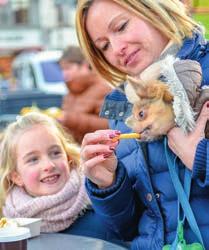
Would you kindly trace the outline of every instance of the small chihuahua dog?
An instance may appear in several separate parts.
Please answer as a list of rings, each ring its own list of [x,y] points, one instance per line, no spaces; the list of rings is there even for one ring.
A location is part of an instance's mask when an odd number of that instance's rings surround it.
[[[175,126],[181,127],[185,133],[192,131],[195,125],[196,114],[193,110],[196,104],[200,105],[197,100],[199,99],[200,93],[199,88],[201,81],[201,67],[196,61],[186,60],[176,60],[173,56],[169,56],[163,60],[152,65],[140,75],[140,78],[127,77],[127,83],[125,87],[125,91],[128,101],[133,104],[132,114],[125,121],[128,126],[141,135],[141,140],[148,141],[156,139],[167,134],[168,131]],[[157,79],[163,76],[163,81]]]
[[[167,85],[161,81],[155,80],[148,84],[141,80],[137,80],[129,77],[128,80],[129,84],[133,87],[134,93],[131,95],[127,95],[129,102],[133,103],[132,115],[126,119],[126,125],[130,127],[136,132],[141,134],[141,140],[152,140],[166,134],[171,128],[175,126],[175,118],[173,109],[172,104],[173,100],[173,96],[170,92]]]

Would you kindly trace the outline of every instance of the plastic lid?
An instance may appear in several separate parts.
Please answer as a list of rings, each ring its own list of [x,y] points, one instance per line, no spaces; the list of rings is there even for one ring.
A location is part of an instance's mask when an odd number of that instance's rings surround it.
[[[1,228],[0,231],[0,242],[10,242],[23,240],[29,238],[30,238],[30,232],[29,228],[21,227],[7,226],[9,227]]]

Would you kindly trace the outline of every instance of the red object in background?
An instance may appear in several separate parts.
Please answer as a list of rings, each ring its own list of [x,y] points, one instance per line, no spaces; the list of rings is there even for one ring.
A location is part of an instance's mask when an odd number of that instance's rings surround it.
[[[1,74],[5,76],[5,75],[9,76],[7,75],[11,75],[11,66],[13,58],[13,56],[9,55],[1,56],[0,54],[0,76]]]
[[[0,5],[6,5],[8,2],[8,0],[0,0]]]

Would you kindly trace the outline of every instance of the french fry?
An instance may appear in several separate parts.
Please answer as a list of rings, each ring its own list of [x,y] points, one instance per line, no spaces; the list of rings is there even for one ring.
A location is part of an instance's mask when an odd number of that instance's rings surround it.
[[[0,228],[1,228],[5,227],[7,223],[7,219],[4,217],[3,216],[0,220]]]
[[[112,141],[114,142],[121,139],[140,139],[141,137],[139,133],[123,133],[125,134],[120,134],[120,135],[113,138]]]

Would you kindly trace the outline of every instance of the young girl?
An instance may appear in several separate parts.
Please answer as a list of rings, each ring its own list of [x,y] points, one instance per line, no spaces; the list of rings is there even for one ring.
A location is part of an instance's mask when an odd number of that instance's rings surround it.
[[[42,218],[41,232],[56,232],[64,230],[68,233],[96,237],[108,240],[112,238],[111,231],[106,232],[102,224],[93,211],[88,209],[90,202],[85,191],[83,174],[79,166],[79,149],[72,143],[72,139],[68,138],[60,126],[51,118],[45,115],[37,113],[31,113],[21,117],[16,121],[8,126],[4,133],[1,144],[0,161],[0,174],[1,178],[0,187],[1,207],[4,216],[12,218],[17,217],[35,217]]]

